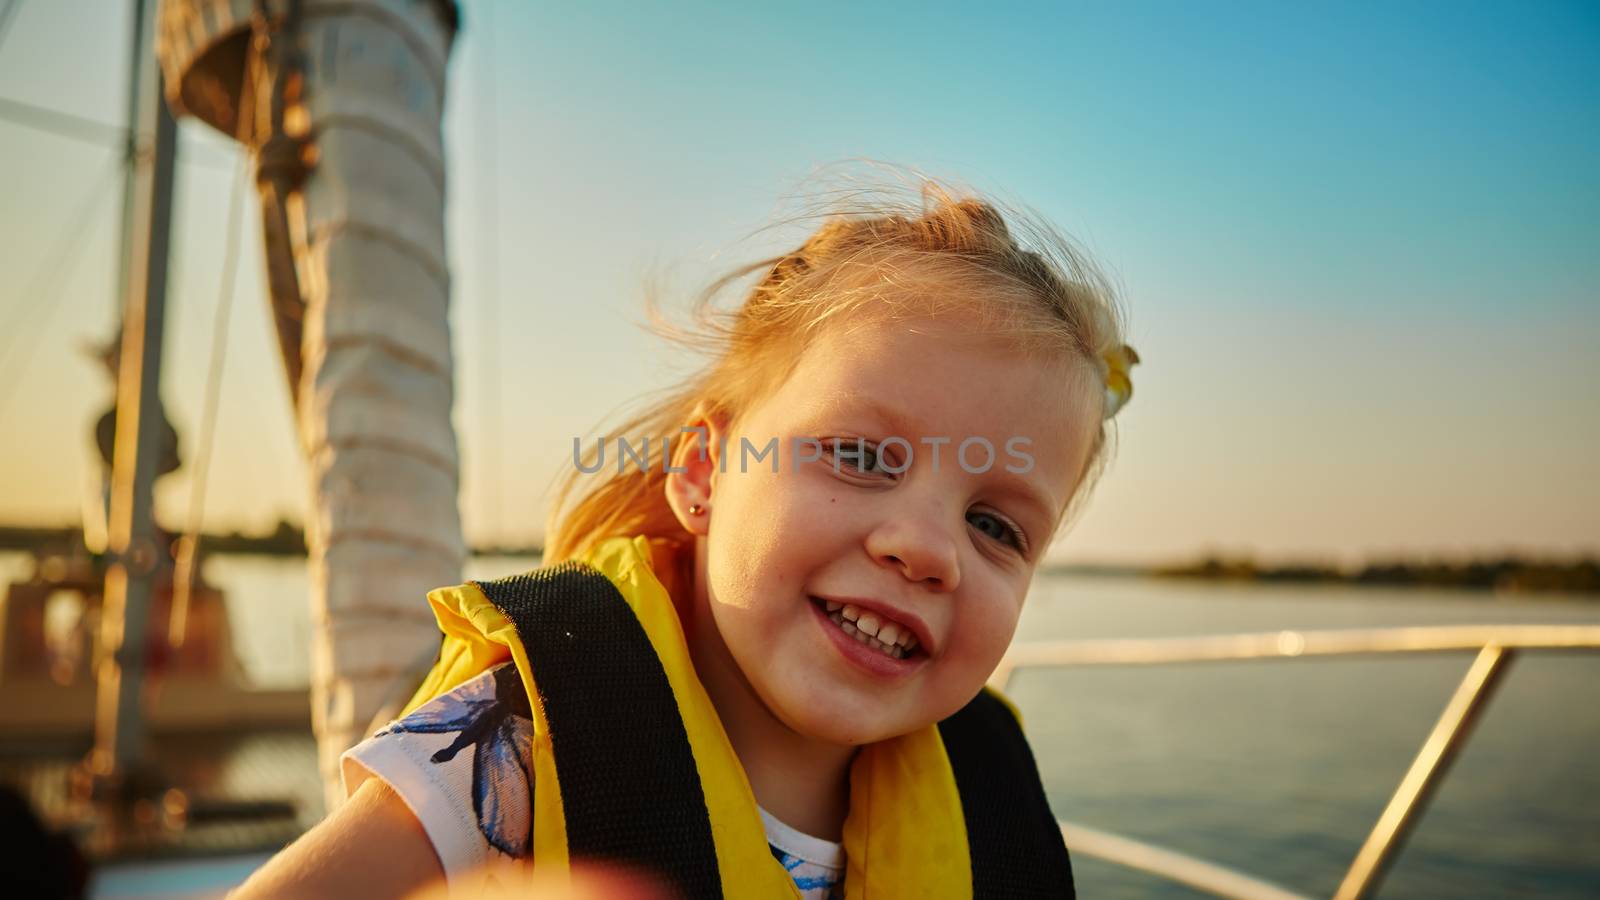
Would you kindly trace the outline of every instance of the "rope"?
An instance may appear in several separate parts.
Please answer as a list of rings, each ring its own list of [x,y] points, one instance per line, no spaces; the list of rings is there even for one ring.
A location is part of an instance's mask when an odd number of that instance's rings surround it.
[[[175,649],[182,646],[186,635],[187,618],[196,572],[221,388],[227,353],[227,338],[236,286],[244,190],[248,174],[247,157],[241,153],[229,203],[225,249],[213,331],[211,352],[202,405],[201,426],[190,499],[189,513],[184,534],[179,540],[174,581],[174,593],[169,622],[168,642]]]
[[[41,258],[42,265],[27,282],[21,294],[22,301],[14,308],[12,317],[0,325],[0,370],[4,369],[12,348],[31,326],[23,320],[36,316],[43,307],[45,317],[33,339],[24,342],[17,376],[0,379],[0,421],[13,394],[24,381],[21,375],[43,342],[37,338],[47,329],[61,309],[68,305],[60,295],[65,285],[61,283],[72,273],[77,257],[89,243],[87,229],[108,193],[107,188],[121,171],[122,161],[118,158],[92,186],[50,252]]]

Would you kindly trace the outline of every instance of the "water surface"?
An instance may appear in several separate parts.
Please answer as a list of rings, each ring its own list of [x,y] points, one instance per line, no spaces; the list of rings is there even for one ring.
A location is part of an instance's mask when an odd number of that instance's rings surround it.
[[[1176,849],[1314,895],[1330,895],[1469,665],[1471,654],[1037,670],[1018,673],[1009,690],[1021,709],[1057,816]],[[1384,897],[1516,896],[1600,897],[1600,654],[1536,653],[1515,660],[1465,750],[1385,883]],[[1180,636],[1263,631],[1482,623],[1600,623],[1600,605],[1565,598],[1513,599],[1457,591],[1207,583],[1049,574],[1038,578],[1019,628],[1019,640]],[[226,590],[235,643],[249,678],[265,687],[307,684],[309,625],[304,562],[260,557],[216,557],[206,575]],[[1081,893],[1088,897],[1188,897],[1193,892],[1080,855],[1073,859]],[[525,569],[535,560],[474,559],[468,575],[487,578]],[[20,575],[27,567],[19,554],[0,554],[0,575]]]

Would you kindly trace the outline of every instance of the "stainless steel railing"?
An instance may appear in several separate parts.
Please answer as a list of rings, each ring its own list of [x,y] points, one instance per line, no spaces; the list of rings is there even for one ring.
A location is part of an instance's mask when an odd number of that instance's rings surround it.
[[[1519,652],[1541,650],[1600,650],[1600,625],[1463,625],[1315,631],[1284,631],[1199,637],[1032,642],[1012,647],[990,680],[990,684],[1003,689],[1018,669],[1040,667],[1171,664],[1247,660],[1298,659],[1313,657],[1416,653],[1475,652],[1475,658],[1347,872],[1335,895],[1336,900],[1355,900],[1372,896],[1464,745],[1510,663]],[[1071,845],[1076,851],[1162,876],[1220,896],[1272,900],[1298,896],[1272,883],[1173,852],[1073,823],[1061,823]]]

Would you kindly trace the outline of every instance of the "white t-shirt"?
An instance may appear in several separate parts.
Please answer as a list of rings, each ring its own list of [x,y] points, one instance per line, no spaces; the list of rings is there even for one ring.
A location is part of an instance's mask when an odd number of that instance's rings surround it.
[[[525,694],[513,665],[506,663],[489,670],[392,723],[343,755],[342,772],[347,797],[369,776],[386,782],[407,804],[424,829],[442,864],[452,895],[469,895],[506,877],[506,869],[531,853],[531,804],[528,776],[531,754],[532,724]],[[842,845],[797,831],[761,810],[770,849],[791,875],[805,900],[824,900],[842,895],[844,856]]]

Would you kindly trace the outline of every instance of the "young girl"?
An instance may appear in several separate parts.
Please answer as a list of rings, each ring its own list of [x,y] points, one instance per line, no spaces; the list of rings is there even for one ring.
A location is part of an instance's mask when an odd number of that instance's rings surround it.
[[[453,894],[534,874],[563,884],[573,865],[594,860],[683,896],[1058,896],[1071,893],[1070,863],[1013,709],[984,686],[1010,643],[1035,567],[1104,467],[1110,419],[1128,399],[1134,352],[1124,344],[1110,290],[1070,248],[1043,228],[1021,243],[993,205],[926,186],[916,206],[838,213],[794,252],[725,278],[765,273],[734,312],[707,317],[716,354],[710,368],[620,430],[633,452],[598,441],[577,464],[555,508],[544,568],[524,576],[433,591],[429,598],[445,636],[439,660],[407,713],[345,756],[347,803],[256,875],[245,893],[394,895],[443,876]]]

